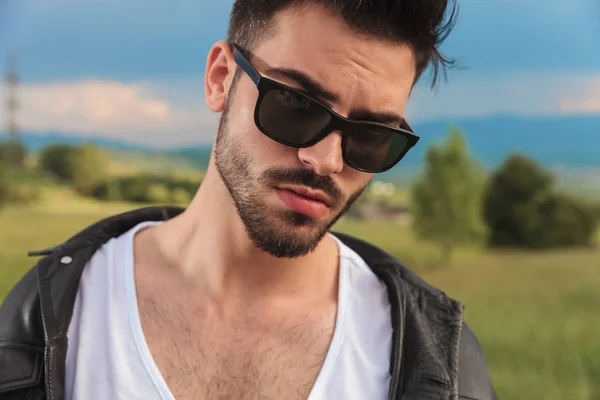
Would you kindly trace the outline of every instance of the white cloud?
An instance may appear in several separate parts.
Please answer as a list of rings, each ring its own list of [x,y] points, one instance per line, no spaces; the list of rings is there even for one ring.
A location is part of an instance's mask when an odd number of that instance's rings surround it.
[[[218,115],[209,111],[204,104],[203,91],[198,91],[194,85],[181,86],[175,89],[142,83],[131,84],[111,81],[93,80],[24,85],[19,92],[21,107],[19,118],[22,129],[36,131],[51,131],[105,137],[159,146],[176,146],[188,144],[212,141],[218,121]],[[191,98],[190,92],[195,92],[195,98]],[[182,103],[177,97],[186,98]]]
[[[532,74],[515,74],[499,76],[462,76],[458,73],[446,84],[441,84],[437,91],[432,91],[427,87],[416,87],[406,111],[408,120],[422,120],[442,118],[476,117],[497,114],[534,115],[558,115],[600,112],[600,73]]]
[[[577,95],[573,96],[571,95],[561,98],[561,110],[566,113],[600,113],[600,75],[589,82],[589,85]]]
[[[219,115],[209,111],[205,105],[202,79],[197,79],[192,82],[148,83],[127,83],[98,80],[70,81],[39,84],[27,84],[21,87],[19,94],[22,107],[18,116],[23,129],[37,131],[52,131],[110,138],[162,147],[172,147],[208,143],[213,140],[218,123]],[[412,122],[429,119],[477,117],[502,113],[522,115],[558,115],[600,112],[600,74],[569,74],[544,75],[464,76],[458,75],[446,84],[442,84],[436,92],[425,86],[418,86],[409,101],[406,116]]]

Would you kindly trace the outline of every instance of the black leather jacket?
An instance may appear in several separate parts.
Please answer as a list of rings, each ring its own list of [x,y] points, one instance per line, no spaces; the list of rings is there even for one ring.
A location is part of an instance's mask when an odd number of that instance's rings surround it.
[[[13,288],[0,307],[0,400],[32,399],[62,400],[64,396],[65,362],[68,340],[67,335],[81,274],[87,262],[100,247],[110,239],[121,235],[142,221],[166,220],[180,213],[182,209],[171,207],[150,207],[118,215],[96,223],[55,248],[29,254],[44,257]],[[346,235],[334,234],[360,255],[387,286],[391,305],[393,332],[393,347],[390,365],[391,383],[389,393],[389,400],[411,400],[418,399],[441,400],[493,400],[497,398],[489,376],[485,358],[475,336],[463,321],[463,306],[427,284],[385,252],[365,242]]]

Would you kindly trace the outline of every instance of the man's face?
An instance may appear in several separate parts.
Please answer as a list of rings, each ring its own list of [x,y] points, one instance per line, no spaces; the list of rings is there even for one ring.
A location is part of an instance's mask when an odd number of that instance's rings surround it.
[[[215,162],[222,179],[230,193],[248,234],[257,247],[276,257],[298,257],[313,251],[333,224],[341,217],[358,197],[372,178],[372,174],[358,171],[344,164],[342,157],[342,132],[333,132],[312,147],[299,149],[285,146],[265,136],[255,125],[254,114],[258,91],[255,85],[242,71],[239,81],[229,93],[218,131],[215,146]],[[285,10],[278,15],[275,34],[261,42],[253,51],[250,61],[261,75],[301,90],[306,89],[300,82],[290,76],[274,71],[280,69],[297,70],[336,96],[336,101],[327,101],[335,112],[350,118],[366,119],[365,114],[394,113],[402,116],[415,74],[414,54],[409,48],[362,36],[354,32],[340,19],[318,4],[295,11]],[[391,125],[399,125],[399,121],[387,121]],[[320,195],[323,201],[315,200]],[[314,98],[325,101],[313,94]]]

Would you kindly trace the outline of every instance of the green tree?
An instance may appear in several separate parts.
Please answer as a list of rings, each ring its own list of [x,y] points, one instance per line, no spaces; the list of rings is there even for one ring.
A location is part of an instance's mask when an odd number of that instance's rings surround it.
[[[106,196],[106,200],[113,201],[121,201],[123,197],[122,194],[121,187],[118,181],[113,180],[109,180],[107,184]]]
[[[39,166],[40,170],[53,176],[61,181],[72,182],[74,175],[72,161],[72,156],[77,149],[76,147],[66,144],[56,144],[48,146],[41,151],[39,158]]]
[[[148,194],[150,185],[155,181],[152,176],[144,175],[134,176],[126,177],[121,180],[121,184],[123,200],[130,202],[143,203],[148,202]]]
[[[167,186],[163,184],[159,183],[152,183],[148,188],[147,196],[148,202],[152,203],[156,203],[165,204],[169,202],[171,198],[171,194]]]
[[[2,208],[8,200],[10,192],[10,188],[9,181],[7,176],[6,167],[0,162],[0,208]]]
[[[470,156],[466,140],[460,129],[451,129],[447,142],[441,145],[434,145],[427,150],[425,170],[415,183],[412,189],[413,203],[414,229],[421,238],[438,243],[441,251],[441,263],[446,266],[451,263],[452,253],[456,246],[479,238],[486,232],[481,216],[482,183],[481,168],[477,162]]]
[[[70,154],[72,173],[72,179],[75,189],[82,194],[87,196],[91,195],[96,186],[107,179],[110,159],[106,152],[91,144],[86,144],[76,149]]]
[[[551,192],[554,182],[553,177],[533,160],[521,154],[514,153],[509,155],[501,166],[489,179],[484,199],[484,218],[489,229],[489,244],[494,247],[529,247],[528,243],[540,226],[542,217],[538,211],[541,205]]]
[[[508,247],[538,249],[591,244],[596,229],[597,220],[591,207],[575,199],[555,192],[553,176],[535,161],[523,155],[514,153],[509,155],[502,165],[490,177],[484,197],[484,218],[489,229],[489,244],[493,247]]]
[[[598,222],[591,207],[582,201],[563,194],[552,193],[539,205],[540,223],[537,229],[530,240],[532,247],[539,248],[565,247],[576,246],[588,246],[593,244],[594,236],[597,230]]]
[[[171,202],[176,205],[183,206],[188,206],[192,198],[192,196],[189,192],[182,188],[177,188],[175,189],[174,189],[171,195]]]
[[[24,167],[27,155],[27,149],[21,141],[17,140],[6,140],[0,144],[0,162],[10,167],[15,168],[20,168]]]

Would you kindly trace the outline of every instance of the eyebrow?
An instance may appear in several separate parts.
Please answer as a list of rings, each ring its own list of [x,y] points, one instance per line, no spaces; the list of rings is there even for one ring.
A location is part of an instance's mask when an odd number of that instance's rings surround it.
[[[276,77],[291,80],[302,87],[303,89],[331,107],[331,103],[339,102],[340,96],[328,90],[318,82],[303,72],[290,68],[272,67],[266,70],[266,74]],[[370,121],[386,124],[401,124],[403,118],[399,114],[391,112],[375,112],[364,109],[354,110],[349,117],[350,119]]]

